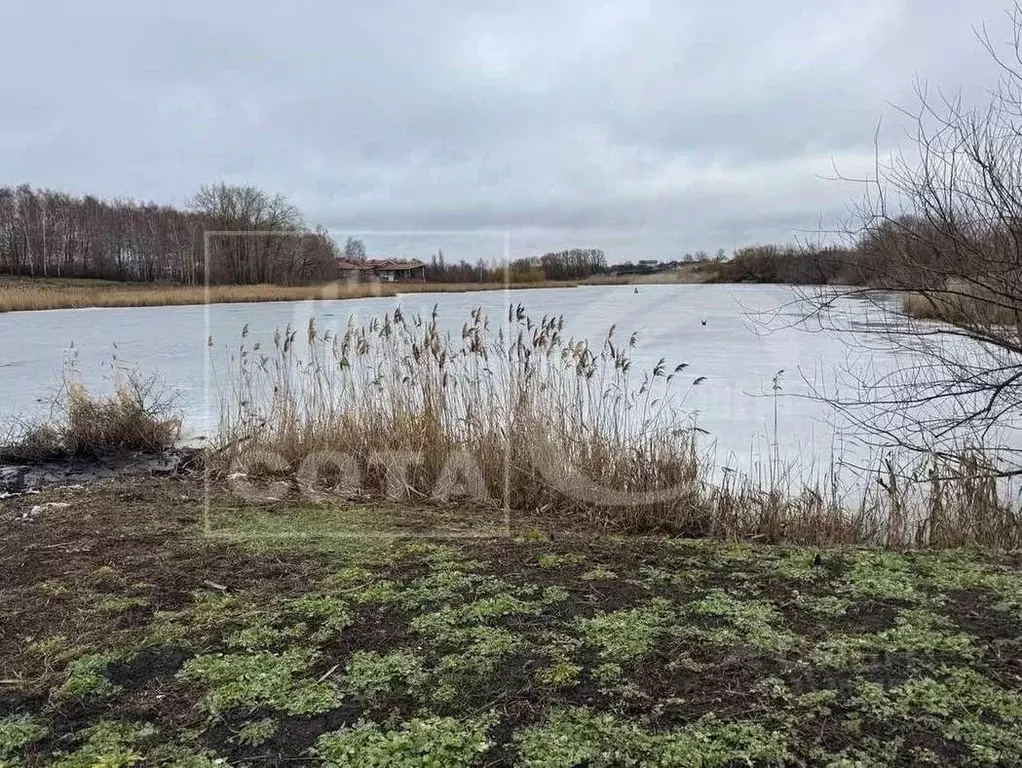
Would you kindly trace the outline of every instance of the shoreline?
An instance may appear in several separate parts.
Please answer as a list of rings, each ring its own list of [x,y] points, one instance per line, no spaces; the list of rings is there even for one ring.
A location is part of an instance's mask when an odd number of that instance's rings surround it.
[[[212,286],[209,290],[202,286],[126,285],[83,287],[73,285],[50,287],[46,285],[25,287],[24,282],[13,289],[7,288],[4,280],[0,280],[0,313],[84,309],[130,308],[307,301],[312,300],[339,300],[388,297],[411,293],[456,293],[539,288],[562,288],[577,287],[579,283],[571,281],[554,281],[532,284],[443,284],[399,283],[350,285],[339,283],[295,287],[267,285]]]
[[[407,445],[431,457],[426,467],[406,477],[415,498],[448,494],[441,480],[472,465],[471,498],[494,500],[507,509],[557,509],[563,518],[587,519],[596,527],[663,531],[810,544],[833,543],[935,547],[1022,541],[1022,529],[1003,514],[1007,510],[1002,494],[983,495],[985,506],[960,501],[993,467],[987,457],[963,453],[965,472],[938,458],[885,465],[900,481],[890,487],[852,475],[854,486],[838,485],[838,473],[783,462],[776,444],[768,463],[742,468],[716,465],[691,429],[678,429],[670,376],[662,376],[642,429],[657,434],[656,461],[646,461],[645,437],[634,430],[627,397],[613,400],[597,421],[575,403],[601,399],[607,380],[626,395],[639,385],[626,377],[631,361],[624,349],[593,356],[590,346],[563,340],[560,319],[546,316],[539,325],[519,311],[513,320],[523,344],[504,349],[504,329],[495,332],[477,312],[458,340],[439,332],[436,317],[424,324],[395,311],[381,327],[358,326],[341,346],[310,323],[301,343],[310,345],[302,360],[290,353],[299,330],[274,339],[255,360],[248,351],[264,348],[255,340],[241,342],[238,367],[223,386],[219,425],[209,444],[223,446],[214,467],[258,481],[320,469],[324,453],[343,458],[351,487],[371,486],[382,492],[377,455]],[[50,457],[102,455],[125,449],[146,451],[179,443],[184,414],[152,388],[157,381],[126,371],[111,394],[90,394],[72,372],[47,421],[25,422],[0,450],[14,464]],[[449,414],[487,401],[489,392],[505,392],[503,403],[529,402],[528,412],[472,408],[473,420],[403,419],[402,414],[423,414],[422,398]],[[575,470],[601,489],[622,489],[612,504],[550,470],[549,450],[573,457]],[[358,374],[368,366],[387,387],[395,416],[379,416],[375,390]],[[931,495],[916,479],[937,468],[945,482]],[[631,301],[631,289],[600,292]],[[553,355],[564,364],[551,367],[534,362]],[[467,405],[457,399],[461,390],[475,395]],[[517,428],[509,433],[506,418],[514,412]],[[509,473],[503,455],[518,456]],[[272,391],[272,403],[251,394]],[[450,380],[462,381],[464,390],[449,388]],[[515,378],[502,374],[514,366]]]
[[[716,524],[635,525],[611,515],[596,525],[590,515],[603,506],[584,503],[587,513],[562,514],[541,508],[508,505],[497,498],[478,498],[467,491],[449,497],[411,492],[398,497],[378,478],[352,489],[323,478],[303,481],[294,467],[275,473],[242,466],[229,469],[211,446],[181,443],[157,452],[134,450],[114,451],[92,456],[16,460],[0,456],[0,508],[25,497],[117,487],[133,487],[137,498],[146,496],[145,484],[167,478],[198,483],[245,504],[285,511],[310,506],[386,509],[405,515],[430,510],[470,509],[470,519],[481,510],[507,509],[507,519],[516,528],[527,523],[558,531],[562,537],[608,535],[638,539],[651,536],[692,539],[723,546],[727,544],[806,547],[833,550],[860,549],[864,551],[934,553],[973,548],[993,552],[1021,551],[1010,545],[992,543],[990,535],[926,542],[908,534],[909,527],[919,532],[931,524],[929,503],[918,483],[909,483],[900,494],[902,532],[894,539],[898,529],[892,509],[875,510],[873,524],[890,526],[889,533],[862,538],[852,527],[868,499],[878,502],[877,488],[863,486],[855,498],[842,493],[829,508],[807,515],[801,504],[809,495],[819,497],[821,485],[795,480],[770,487],[758,485],[751,476],[732,486],[702,477],[693,484],[706,494],[696,501],[703,516]],[[770,496],[776,518],[772,524],[766,518],[724,525],[723,508],[749,513],[763,495]],[[947,524],[951,525],[958,510],[949,506]],[[369,468],[355,461],[359,473]]]
[[[699,284],[703,282],[683,273],[666,273],[652,276],[604,276],[582,280],[547,280],[532,282],[494,283],[450,283],[428,282],[360,283],[337,282],[306,286],[283,286],[270,284],[199,286],[160,284],[117,283],[109,281],[69,278],[25,278],[0,275],[0,313],[76,309],[146,307],[302,301],[320,299],[337,300],[386,297],[412,293],[462,293],[491,291],[661,284]]]

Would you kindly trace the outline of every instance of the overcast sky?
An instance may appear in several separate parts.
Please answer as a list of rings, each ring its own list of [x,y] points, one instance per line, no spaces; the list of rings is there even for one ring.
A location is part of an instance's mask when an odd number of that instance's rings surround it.
[[[874,129],[885,115],[884,145],[898,139],[891,103],[910,103],[914,77],[977,96],[994,73],[972,30],[984,22],[999,41],[1008,35],[1005,0],[791,0],[585,1],[313,2],[273,0],[76,1],[0,0],[6,69],[0,84],[0,181],[180,204],[204,181],[253,184],[285,194],[305,212],[310,225],[323,224],[337,236],[376,230],[494,230],[488,237],[437,233],[402,239],[365,236],[371,251],[443,249],[454,256],[500,255],[507,240],[514,255],[575,245],[604,247],[613,262],[628,258],[679,258],[685,251],[791,239],[826,223],[839,223],[860,191],[828,177],[863,174],[872,166]]]

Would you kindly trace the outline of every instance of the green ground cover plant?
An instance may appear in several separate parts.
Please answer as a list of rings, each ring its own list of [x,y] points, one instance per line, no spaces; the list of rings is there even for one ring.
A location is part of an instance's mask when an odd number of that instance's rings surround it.
[[[273,513],[264,508],[215,503],[219,534],[205,537],[189,486],[168,479],[153,484],[160,503],[113,485],[81,493],[77,509],[55,513],[30,531],[1,516],[0,566],[9,575],[0,600],[0,766],[271,765],[297,761],[315,765],[617,766],[850,765],[1022,765],[1021,622],[1017,609],[1022,582],[1017,556],[992,551],[892,552],[726,543],[668,537],[566,537],[555,531],[529,536],[443,540],[426,534],[379,539],[387,520],[377,514],[362,541],[320,535],[332,524],[346,531],[365,513],[318,509],[316,535],[250,536]],[[89,527],[69,525],[88,514]]]

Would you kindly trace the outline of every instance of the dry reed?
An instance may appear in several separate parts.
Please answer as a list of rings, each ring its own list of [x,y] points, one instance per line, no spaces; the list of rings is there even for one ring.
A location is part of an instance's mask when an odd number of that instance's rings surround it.
[[[134,371],[114,368],[112,394],[100,397],[89,392],[76,376],[73,365],[68,364],[60,389],[53,399],[50,416],[45,420],[13,425],[8,431],[8,438],[0,446],[0,461],[11,463],[35,463],[73,458],[98,457],[128,452],[159,453],[172,447],[179,438],[181,423],[174,406],[174,399],[160,386],[156,377],[144,378]]]
[[[160,284],[143,284],[85,280],[61,280],[0,278],[0,312],[87,308],[165,306],[229,303],[266,302],[362,298],[420,292],[463,292],[512,289],[573,287],[579,283],[563,281],[545,281],[530,283],[356,283],[340,282],[309,286],[249,285],[189,286]]]
[[[918,319],[938,320],[960,326],[1016,326],[1020,323],[1022,307],[1012,307],[993,300],[979,288],[952,281],[945,290],[929,291],[925,293],[905,293],[902,298],[902,310],[905,314]]]
[[[392,477],[397,468],[379,459],[405,452],[422,459],[403,482],[409,495],[421,498],[444,494],[456,466],[459,484],[472,487],[472,494],[517,509],[540,510],[602,525],[604,501],[615,494],[625,497],[614,520],[642,529],[685,529],[695,506],[697,476],[692,432],[679,426],[673,384],[685,366],[668,371],[665,361],[636,381],[627,352],[635,338],[619,343],[611,332],[599,348],[563,335],[563,319],[547,316],[536,324],[517,306],[495,329],[478,308],[454,339],[440,330],[437,318],[405,318],[400,309],[360,327],[350,323],[340,334],[322,333],[311,323],[301,334],[293,327],[277,333],[273,350],[241,348],[222,390],[230,394],[221,405],[220,461],[235,467],[271,452],[282,470],[294,474],[309,456],[331,451],[350,457],[363,470]]]
[[[797,490],[773,472],[767,486],[726,472],[722,483],[709,482],[713,470],[697,456],[696,436],[683,414],[685,365],[670,367],[663,361],[642,376],[633,371],[629,353],[636,337],[618,343],[612,328],[600,347],[562,336],[563,319],[551,316],[534,323],[519,305],[494,329],[478,308],[455,337],[441,332],[436,316],[407,318],[399,310],[364,325],[349,324],[337,335],[314,327],[278,331],[272,350],[242,344],[222,385],[221,422],[214,465],[251,476],[288,476],[302,483],[349,483],[420,499],[451,496],[451,466],[459,468],[462,491],[514,511],[538,512],[595,528],[802,544],[894,547],[1018,546],[1022,541],[1020,518],[999,496],[992,466],[978,454],[968,454],[958,463],[933,459],[915,468],[915,479],[890,465],[849,505],[834,471],[822,483]],[[406,474],[403,465],[409,455],[417,459]]]
[[[865,546],[892,549],[941,549],[975,546],[1010,550],[1022,547],[1022,514],[1011,504],[994,462],[981,452],[966,449],[957,457],[932,456],[910,460],[907,466],[896,466],[890,457],[883,459],[874,474],[860,478],[859,493],[855,498],[845,493],[834,469],[822,481],[813,485],[764,487],[730,473],[708,493],[710,526],[705,535],[735,539],[750,538],[768,543],[786,543],[822,546]]]

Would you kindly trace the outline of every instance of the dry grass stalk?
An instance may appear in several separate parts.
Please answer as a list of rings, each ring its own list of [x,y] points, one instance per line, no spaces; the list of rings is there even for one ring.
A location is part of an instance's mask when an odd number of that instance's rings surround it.
[[[904,294],[902,300],[902,311],[913,318],[938,320],[960,326],[1005,326],[1014,327],[1019,325],[1021,307],[1008,306],[1003,299],[995,300],[989,293],[974,285],[968,285],[960,281],[949,281],[946,290],[909,293]]]
[[[132,371],[116,369],[113,378],[113,392],[108,396],[93,396],[77,378],[72,367],[68,366],[59,394],[54,399],[50,419],[12,428],[5,443],[0,445],[0,461],[12,463],[34,463],[74,458],[97,457],[128,452],[158,453],[172,447],[180,436],[181,421],[176,412],[172,397],[166,395],[155,378],[145,378]]]
[[[673,384],[685,366],[669,371],[664,361],[645,376],[634,375],[628,353],[636,338],[618,342],[612,329],[599,349],[563,335],[563,319],[549,316],[536,323],[518,306],[495,329],[478,308],[456,338],[442,332],[436,318],[406,318],[400,310],[360,327],[350,323],[340,334],[322,333],[311,323],[301,334],[291,327],[277,334],[273,350],[241,349],[226,383],[220,434],[221,463],[230,465],[267,451],[281,458],[286,471],[295,472],[308,455],[329,450],[352,457],[368,475],[385,473],[377,457],[393,452],[412,452],[423,459],[405,481],[411,496],[429,497],[450,478],[452,462],[482,481],[481,494],[515,509],[554,511],[598,525],[612,523],[646,529],[684,529],[695,506],[697,475],[691,430],[680,427]],[[602,502],[616,491],[628,497],[610,514]]]
[[[330,451],[353,459],[364,479],[381,491],[400,474],[398,463],[379,458],[408,451],[422,458],[399,484],[403,494],[424,499],[443,491],[452,463],[473,474],[492,501],[520,511],[540,511],[601,529],[820,545],[903,547],[1018,546],[1022,541],[1020,517],[998,498],[991,466],[975,453],[956,463],[934,460],[915,468],[916,479],[890,464],[854,505],[847,504],[834,471],[824,483],[798,489],[777,471],[767,487],[727,472],[722,483],[709,482],[713,470],[697,456],[695,436],[680,408],[685,395],[676,388],[686,366],[668,368],[664,360],[645,376],[633,373],[629,352],[635,337],[619,344],[612,329],[600,347],[562,336],[563,319],[546,317],[536,324],[517,306],[495,331],[478,309],[454,339],[440,331],[436,318],[407,318],[399,311],[360,326],[350,323],[338,336],[309,325],[302,333],[292,327],[278,333],[272,350],[242,346],[224,383],[217,461],[224,471],[301,476],[308,456]],[[334,466],[337,481],[347,468]]]
[[[256,285],[220,285],[211,287],[178,285],[121,283],[93,280],[60,280],[5,278],[0,280],[0,312],[82,308],[192,305],[208,303],[238,303],[360,298],[379,296],[395,296],[400,293],[431,292],[439,293],[532,288],[573,287],[576,282],[548,281],[529,283],[359,283],[338,282],[322,285],[302,286]]]

